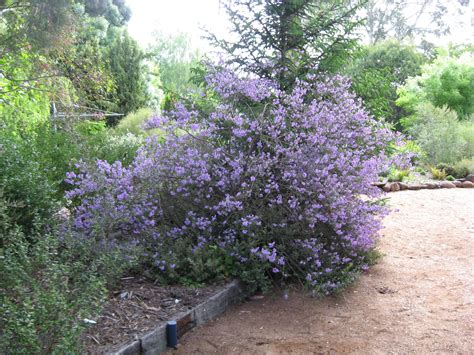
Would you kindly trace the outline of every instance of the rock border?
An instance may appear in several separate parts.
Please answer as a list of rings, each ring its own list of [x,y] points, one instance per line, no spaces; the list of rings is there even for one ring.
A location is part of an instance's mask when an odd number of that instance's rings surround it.
[[[445,188],[474,188],[474,176],[468,180],[469,177],[465,179],[459,179],[454,181],[450,181],[430,182],[419,184],[408,184],[400,182],[388,182],[374,183],[373,185],[378,187],[387,192],[394,192],[408,190],[436,189]]]
[[[190,310],[179,314],[175,317],[177,324],[178,338],[196,326],[201,325],[217,317],[230,307],[230,306],[239,302],[246,297],[241,284],[238,280],[234,280],[225,286],[224,289],[215,294],[202,303]],[[167,349],[166,328],[167,321],[159,323],[154,330],[123,346],[118,351],[107,351],[106,354],[113,355],[139,355],[143,354],[150,355],[160,354]]]

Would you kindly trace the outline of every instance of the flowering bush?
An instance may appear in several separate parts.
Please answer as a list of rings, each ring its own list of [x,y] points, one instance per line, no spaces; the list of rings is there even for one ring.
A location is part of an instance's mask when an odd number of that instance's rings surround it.
[[[227,69],[210,73],[207,84],[220,96],[221,101],[210,115],[203,116],[197,108],[178,105],[165,115],[151,118],[147,127],[157,127],[168,132],[165,141],[149,138],[129,167],[98,161],[95,167],[78,165],[79,172],[68,174],[68,181],[74,188],[68,192],[68,198],[76,202],[74,228],[104,243],[130,243],[142,247],[145,263],[164,280],[173,281],[188,276],[199,282],[227,274],[238,275],[254,288],[265,288],[271,279],[300,279],[320,293],[330,293],[345,285],[367,264],[367,254],[374,246],[383,208],[377,201],[381,191],[371,185],[379,171],[387,169],[392,162],[385,150],[397,138],[379,122],[372,119],[348,90],[350,83],[340,76],[320,81],[312,76],[297,83],[291,94],[280,91],[275,83],[259,79],[241,79]]]

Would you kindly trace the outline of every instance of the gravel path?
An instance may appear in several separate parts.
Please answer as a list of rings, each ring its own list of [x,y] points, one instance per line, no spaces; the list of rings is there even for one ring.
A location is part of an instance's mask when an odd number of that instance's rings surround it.
[[[348,353],[361,354],[474,354],[474,189],[443,189],[439,190],[405,191],[390,194],[391,204],[395,209],[385,221],[385,227],[379,248],[385,255],[381,262],[369,270],[358,282],[339,297],[331,297],[321,300],[314,299],[301,292],[291,292],[288,300],[284,300],[280,294],[270,295],[261,300],[244,303],[234,307],[218,319],[185,335],[178,350],[169,352],[175,354],[330,354]]]

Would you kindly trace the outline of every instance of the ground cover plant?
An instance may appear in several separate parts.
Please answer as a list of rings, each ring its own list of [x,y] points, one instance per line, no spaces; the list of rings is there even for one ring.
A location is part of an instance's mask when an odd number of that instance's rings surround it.
[[[387,169],[391,159],[387,153],[387,146],[397,140],[389,129],[371,118],[349,90],[349,81],[337,76],[321,80],[311,75],[299,82],[289,94],[279,90],[277,82],[263,79],[241,79],[230,70],[222,69],[208,75],[208,88],[220,95],[221,101],[208,116],[203,117],[198,109],[178,104],[174,110],[150,120],[149,127],[167,128],[169,133],[162,144],[151,137],[128,168],[118,163],[110,164],[99,160],[95,166],[78,165],[79,171],[69,173],[68,180],[72,187],[67,196],[75,203],[73,228],[105,247],[142,248],[144,265],[159,279],[170,282],[181,280],[200,282],[229,275],[238,275],[254,289],[266,289],[272,279],[294,279],[302,281],[321,294],[330,293],[346,285],[359,272],[367,266],[367,256],[374,246],[383,208],[376,200],[381,191],[371,185],[380,170]],[[186,133],[175,134],[177,126]]]

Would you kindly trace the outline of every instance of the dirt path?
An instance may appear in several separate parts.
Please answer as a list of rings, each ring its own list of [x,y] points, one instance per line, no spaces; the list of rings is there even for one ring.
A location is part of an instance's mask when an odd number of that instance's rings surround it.
[[[391,194],[391,205],[397,208],[385,221],[384,237],[380,243],[380,249],[386,256],[342,296],[316,300],[300,292],[290,293],[289,299],[285,301],[280,294],[257,301],[248,302],[234,307],[218,319],[185,335],[176,354],[333,354],[344,353],[367,354],[424,354],[428,353],[451,354],[474,354],[474,189],[404,191]]]

